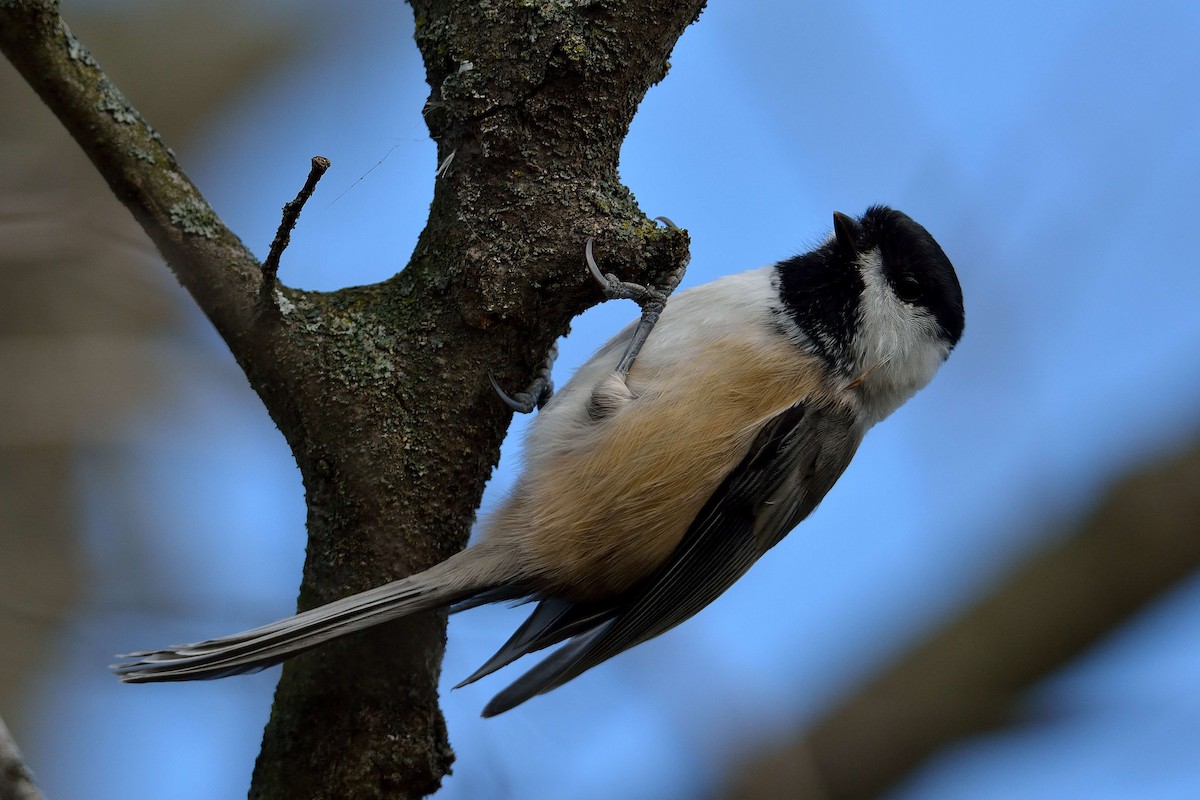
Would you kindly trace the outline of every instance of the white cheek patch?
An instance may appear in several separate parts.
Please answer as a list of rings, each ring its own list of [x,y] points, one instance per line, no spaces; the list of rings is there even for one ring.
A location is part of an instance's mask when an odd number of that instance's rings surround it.
[[[879,250],[875,249],[861,255],[859,260],[864,289],[859,311],[861,324],[854,342],[855,357],[861,370],[871,370],[867,384],[878,420],[888,414],[929,382],[948,353],[938,323],[928,311],[901,301],[895,294],[885,276]]]

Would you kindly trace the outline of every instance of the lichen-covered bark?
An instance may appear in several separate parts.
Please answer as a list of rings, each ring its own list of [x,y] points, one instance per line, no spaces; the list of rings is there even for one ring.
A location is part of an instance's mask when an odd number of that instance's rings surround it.
[[[600,265],[628,280],[656,283],[686,260],[687,234],[654,226],[617,177],[618,150],[647,87],[665,76],[669,51],[704,2],[413,0],[417,36],[432,91],[425,114],[442,162],[429,220],[408,265],[388,282],[329,293],[305,293],[276,285],[261,302],[259,264],[198,193],[165,145],[60,21],[56,2],[0,0],[0,47],[63,122],[163,253],[173,270],[222,335],[295,453],[307,489],[309,545],[298,605],[307,608],[430,566],[464,546],[484,484],[496,462],[510,413],[489,389],[489,370],[507,387],[522,387],[572,317],[602,298],[581,264],[583,242],[594,235]],[[285,665],[250,795],[268,799],[420,797],[436,789],[453,761],[435,691],[444,642],[444,618],[432,615],[396,623],[300,657]]]

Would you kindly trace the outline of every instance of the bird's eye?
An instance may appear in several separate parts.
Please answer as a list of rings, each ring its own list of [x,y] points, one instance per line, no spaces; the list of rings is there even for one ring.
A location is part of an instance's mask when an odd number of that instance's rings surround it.
[[[896,294],[902,300],[909,303],[913,303],[921,299],[923,292],[923,287],[920,281],[914,276],[910,274],[905,274],[899,278],[896,284]]]

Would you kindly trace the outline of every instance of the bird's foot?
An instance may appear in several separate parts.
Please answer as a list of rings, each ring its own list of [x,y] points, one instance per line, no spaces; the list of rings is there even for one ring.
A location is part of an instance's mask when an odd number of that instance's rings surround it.
[[[617,374],[623,377],[627,375],[646,340],[657,322],[669,298],[682,278],[684,270],[683,265],[671,275],[663,287],[654,287],[623,281],[611,273],[601,273],[592,253],[593,238],[589,237],[585,246],[585,259],[589,270],[608,299],[631,299],[642,308],[642,316],[631,340],[616,369]],[[655,218],[674,230],[678,228],[669,218],[659,216]]]

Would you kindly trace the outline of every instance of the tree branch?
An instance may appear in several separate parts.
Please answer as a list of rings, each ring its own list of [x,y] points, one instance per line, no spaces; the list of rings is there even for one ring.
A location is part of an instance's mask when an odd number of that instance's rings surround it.
[[[271,292],[274,288],[282,253],[290,243],[290,236],[297,223],[303,207],[311,197],[320,179],[330,167],[330,160],[322,156],[313,156],[311,163],[311,169],[305,183],[295,198],[284,206],[281,222],[272,243],[267,257],[263,264],[260,292],[262,301],[269,302]]]
[[[0,4],[0,48],[76,140],[118,198],[131,211],[156,244],[179,279],[228,342],[248,326],[259,271],[256,259],[223,223],[177,163],[175,155],[111,81],[81,42],[75,38],[59,15],[57,2],[46,0],[14,0]]]
[[[33,781],[32,775],[25,764],[21,752],[1,717],[0,720],[0,800],[41,800],[42,796]]]

